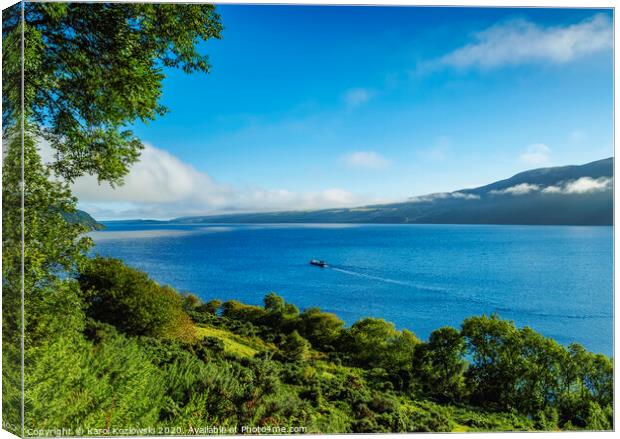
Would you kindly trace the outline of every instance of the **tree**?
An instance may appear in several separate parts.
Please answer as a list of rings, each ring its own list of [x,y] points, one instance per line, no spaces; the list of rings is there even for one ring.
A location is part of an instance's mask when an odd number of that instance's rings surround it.
[[[344,322],[334,314],[322,312],[319,308],[309,308],[299,315],[299,330],[301,335],[310,341],[315,348],[323,350],[329,347],[334,348],[343,330]]]
[[[517,407],[523,413],[534,415],[544,412],[560,398],[561,390],[560,378],[561,374],[561,364],[565,349],[555,341],[544,337],[527,326],[520,331],[523,361],[523,373],[520,379],[519,392]]]
[[[191,293],[184,293],[182,294],[183,302],[183,306],[184,310],[188,312],[196,310],[202,303],[200,299],[195,295]]]
[[[26,379],[31,370],[36,370],[43,356],[28,355],[30,350],[45,342],[49,345],[57,334],[42,331],[45,314],[54,308],[49,301],[62,299],[51,293],[73,287],[70,280],[89,246],[89,240],[81,235],[85,230],[79,225],[66,223],[61,214],[75,213],[75,202],[66,184],[50,179],[50,171],[42,165],[35,147],[35,139],[47,139],[56,152],[54,167],[56,174],[68,181],[87,173],[97,175],[99,179],[118,184],[138,157],[142,144],[126,126],[136,120],[148,121],[166,110],[158,102],[161,95],[165,67],[178,67],[188,72],[208,72],[207,57],[196,50],[198,41],[219,36],[222,27],[213,5],[101,4],[21,2],[3,11],[3,143],[9,144],[3,168],[3,360],[5,425],[19,425],[20,347],[21,317],[25,317]],[[52,315],[63,309],[63,317],[72,316],[76,308],[57,307]],[[26,317],[21,314],[21,288],[25,293]],[[57,352],[50,359],[63,363],[68,360]],[[26,268],[22,282],[21,265]],[[25,106],[20,105],[23,91]],[[25,87],[20,86],[24,73]],[[20,208],[23,196],[25,209]],[[24,145],[22,162],[21,141]],[[23,7],[25,20],[21,19]]]
[[[590,401],[588,405],[588,414],[585,427],[589,430],[602,431],[613,429],[613,410],[611,405],[606,406],[606,410],[602,408],[597,402]]]
[[[602,354],[591,354],[592,360],[592,367],[586,379],[588,384],[589,389],[593,399],[603,407],[613,404],[613,390],[614,386],[613,381],[613,363],[610,358]]]
[[[364,368],[382,368],[394,372],[398,372],[404,368],[410,369],[415,347],[420,341],[409,331],[396,331],[394,324],[378,318],[366,318],[357,322],[347,331],[344,343],[347,350],[351,353],[354,364]]]
[[[417,347],[420,343],[420,341],[414,333],[404,328],[393,341],[387,357],[387,364],[386,369],[401,374],[408,372],[411,368],[413,358]],[[401,383],[399,385],[401,386],[405,383]]]
[[[264,297],[264,307],[266,312],[272,314],[283,314],[285,310],[286,303],[284,299],[280,296],[273,292],[271,292]]]
[[[15,409],[4,412],[6,424],[20,424],[18,395],[21,322],[21,290],[25,294],[26,380],[32,383],[37,371],[61,370],[69,358],[63,356],[64,348],[86,346],[79,339],[62,346],[58,331],[49,332],[51,317],[72,325],[82,324],[81,301],[71,302],[77,287],[71,279],[82,262],[90,240],[81,235],[85,230],[79,225],[67,223],[61,215],[75,213],[75,201],[66,184],[50,179],[50,171],[40,163],[34,139],[46,139],[56,151],[54,171],[67,182],[86,173],[95,174],[101,180],[119,183],[139,154],[142,144],[126,126],[136,120],[147,121],[166,110],[158,103],[165,67],[179,67],[188,72],[208,70],[207,58],[196,50],[199,40],[219,36],[221,25],[212,5],[95,4],[22,2],[3,11],[3,141],[9,145],[3,168],[3,341],[4,407]],[[59,407],[62,391],[78,392],[70,387],[46,394],[51,407]],[[47,385],[60,385],[61,374],[53,375],[43,377]],[[21,88],[22,72],[25,78],[25,88]],[[20,105],[23,90],[25,106]],[[25,268],[23,280],[21,274],[22,263]],[[30,410],[34,401],[27,400]],[[25,209],[20,208],[23,196]],[[23,6],[25,19],[21,19]]]
[[[63,217],[64,212],[72,213],[76,211],[76,198],[72,197],[68,186],[61,182],[50,179],[50,171],[40,160],[29,125],[25,127],[23,135],[23,157],[24,179],[22,183],[22,134],[17,129],[11,132],[3,167],[3,279],[13,288],[21,288],[13,282],[21,282],[20,269],[22,258],[22,230],[24,234],[25,291],[29,294],[35,294],[38,289],[56,280],[59,274],[68,275],[74,274],[79,263],[92,243],[90,239],[84,236],[86,228],[78,224],[67,223]],[[24,223],[22,228],[22,195],[24,204]]]
[[[513,322],[500,319],[497,315],[492,315],[491,317],[481,316],[472,317],[465,320],[462,325],[462,335],[466,341],[468,351],[472,358],[472,362],[469,367],[466,374],[467,385],[472,393],[471,397],[474,402],[498,409],[507,410],[514,408],[517,401],[517,385],[521,376],[523,376],[523,368],[521,352],[521,339],[518,331]]]
[[[310,343],[305,339],[295,330],[290,334],[286,337],[281,345],[281,349],[283,352],[287,361],[302,361],[308,358],[310,347]]]
[[[207,313],[215,316],[222,305],[221,301],[217,299],[212,299],[214,300],[211,300],[206,303],[199,305],[197,308],[198,311]]]
[[[355,323],[347,332],[347,350],[351,353],[354,364],[367,368],[377,368],[382,366],[390,348],[390,342],[397,337],[398,333],[393,324],[377,318],[365,318]]]
[[[465,341],[461,336],[460,332],[450,327],[444,327],[432,332],[427,343],[421,344],[417,350],[414,359],[414,371],[422,386],[424,393],[443,402],[447,401],[454,402],[461,399],[465,390],[464,373],[467,364],[464,358],[466,351]]]
[[[285,333],[290,333],[294,328],[296,319],[299,315],[299,309],[292,304],[288,303],[280,296],[273,292],[271,292],[264,297],[264,309],[266,313],[259,323],[276,331],[282,331]]]
[[[603,355],[590,353],[581,345],[573,342],[568,348],[568,352],[563,355],[559,373],[560,391],[557,403],[560,416],[560,421],[581,428],[590,428],[588,423],[593,422],[594,413],[600,413],[609,410],[613,407],[613,365],[611,359]],[[613,425],[610,417],[609,424]]]
[[[143,144],[126,126],[136,120],[149,121],[167,110],[158,102],[161,96],[165,68],[179,68],[188,73],[209,71],[208,57],[198,51],[198,41],[220,37],[222,25],[213,5],[203,4],[54,3],[24,2],[25,23],[21,23],[21,7],[8,8],[3,14],[3,48],[5,76],[3,83],[3,119],[5,127],[16,126],[21,116],[20,96],[21,74],[19,70],[21,54],[20,38],[23,24],[25,40],[25,117],[34,127],[37,134],[47,139],[56,151],[55,171],[69,181],[83,174],[95,174],[101,180],[119,183],[131,165],[137,161]]]
[[[2,245],[3,359],[3,398],[5,410],[6,425],[20,425],[21,385],[22,287],[24,294],[24,344],[26,349],[30,349],[52,334],[44,329],[50,317],[58,314],[57,309],[63,309],[61,319],[72,322],[76,312],[80,312],[80,302],[64,309],[62,297],[51,293],[64,289],[69,281],[60,282],[59,275],[71,277],[92,242],[81,234],[86,230],[80,225],[67,223],[62,216],[61,212],[74,212],[76,203],[65,184],[49,179],[49,171],[41,162],[28,125],[22,134],[18,129],[8,131],[8,143],[3,165],[2,206]],[[25,364],[27,369],[36,359],[28,356]],[[57,308],[50,304],[51,299],[56,300]],[[22,162],[24,169],[24,179],[22,182]],[[21,270],[22,262],[24,268],[23,279]],[[22,196],[25,207],[22,211]],[[22,138],[23,142],[23,163],[22,158]]]

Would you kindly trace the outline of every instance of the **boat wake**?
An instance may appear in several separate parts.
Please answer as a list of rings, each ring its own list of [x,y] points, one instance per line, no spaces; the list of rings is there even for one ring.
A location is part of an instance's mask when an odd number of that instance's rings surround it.
[[[332,270],[351,275],[361,277],[378,281],[386,283],[402,285],[407,286],[416,286],[409,282],[396,280],[367,274],[348,270],[331,266],[329,266]]]

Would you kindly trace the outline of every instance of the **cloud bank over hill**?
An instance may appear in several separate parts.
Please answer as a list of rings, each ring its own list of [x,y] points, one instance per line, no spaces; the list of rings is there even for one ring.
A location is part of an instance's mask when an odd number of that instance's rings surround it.
[[[480,195],[456,191],[458,192],[447,192],[435,193],[421,196],[417,196],[409,198],[408,202],[431,202],[436,200],[455,199],[472,200],[476,200],[480,199]]]
[[[597,199],[597,223],[605,223],[613,186],[613,159],[602,160],[585,165],[535,169],[518,174],[508,179],[477,188],[415,196],[393,204],[396,200],[375,199],[336,187],[315,191],[298,192],[285,189],[267,189],[257,186],[240,187],[216,181],[207,173],[199,170],[168,152],[147,144],[141,155],[140,161],[133,165],[123,185],[113,188],[107,183],[99,184],[95,176],[81,176],[72,185],[72,190],[79,200],[79,206],[99,220],[112,219],[169,219],[173,218],[277,212],[309,212],[314,219],[313,212],[332,209],[337,214],[321,215],[322,221],[365,222],[404,222],[439,221],[437,216],[441,211],[441,221],[462,221],[475,222],[481,211],[491,209],[495,219],[502,212],[507,212],[516,207],[549,210],[549,197],[592,197],[561,201],[565,212],[587,211],[579,204]],[[354,168],[354,172],[375,172],[391,163],[380,155],[369,151],[356,151],[339,159],[348,161],[346,168]],[[45,163],[53,162],[53,154],[46,142],[40,142],[40,154]],[[360,212],[383,212],[365,220]],[[460,212],[453,220],[449,212]],[[465,211],[469,212],[467,218],[459,219]],[[411,206],[403,210],[402,205]],[[365,209],[351,209],[361,206]]]
[[[535,184],[523,183],[500,190],[491,190],[488,194],[495,195],[523,195],[535,192],[539,192],[545,194],[581,194],[601,192],[611,190],[613,186],[613,179],[609,177],[591,178],[593,177],[582,177],[577,179],[560,183],[556,185],[543,186]]]
[[[403,202],[366,206],[359,208],[344,208],[309,211],[286,211],[266,213],[254,213],[184,218],[180,220],[189,223],[211,222],[230,223],[373,223],[396,224],[497,224],[550,225],[613,225],[613,157],[581,165],[532,169],[484,186],[452,192],[437,193],[409,198]]]
[[[107,183],[99,184],[95,176],[85,176],[78,178],[72,186],[73,193],[80,199],[80,206],[98,218],[168,218],[175,216],[200,215],[199,214],[253,211],[268,211],[288,209],[306,210],[333,207],[349,207],[374,201],[380,201],[357,195],[340,188],[328,188],[320,191],[298,192],[282,189],[267,189],[259,187],[247,187],[239,188],[229,184],[217,182],[210,176],[166,151],[147,144],[142,152],[140,161],[133,165],[122,186],[113,188]],[[49,160],[51,155],[42,150],[42,155]]]

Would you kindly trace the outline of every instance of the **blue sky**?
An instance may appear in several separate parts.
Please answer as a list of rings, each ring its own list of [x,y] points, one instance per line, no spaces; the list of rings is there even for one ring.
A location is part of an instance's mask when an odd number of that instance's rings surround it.
[[[585,163],[613,155],[613,101],[612,14],[609,10],[579,9],[439,8],[403,7],[325,7],[228,5],[218,7],[225,28],[222,39],[202,43],[200,49],[210,55],[212,70],[209,75],[166,71],[162,103],[171,111],[149,124],[135,124],[135,133],[149,145],[142,161],[128,177],[126,186],[116,191],[96,186],[91,178],[83,178],[73,186],[82,206],[101,219],[137,217],[161,218],[232,211],[299,209],[344,206],[405,199],[412,196],[482,185],[534,167]]]

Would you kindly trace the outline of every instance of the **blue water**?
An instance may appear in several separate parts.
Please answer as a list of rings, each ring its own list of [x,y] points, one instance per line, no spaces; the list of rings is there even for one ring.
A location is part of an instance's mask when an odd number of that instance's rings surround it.
[[[465,318],[474,315],[496,313],[520,326],[526,325],[565,344],[576,341],[593,351],[611,355],[613,348],[613,229],[609,227],[424,225],[229,225],[133,224],[129,222],[109,222],[107,230],[90,234],[96,242],[95,253],[122,259],[128,264],[145,271],[159,282],[171,285],[181,291],[190,291],[205,299],[236,299],[247,303],[260,304],[265,294],[273,290],[300,308],[316,306],[339,315],[348,325],[366,316],[381,317],[426,339],[432,330],[447,325],[458,327]],[[313,258],[326,260],[331,267],[323,269],[307,264]]]

